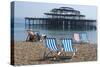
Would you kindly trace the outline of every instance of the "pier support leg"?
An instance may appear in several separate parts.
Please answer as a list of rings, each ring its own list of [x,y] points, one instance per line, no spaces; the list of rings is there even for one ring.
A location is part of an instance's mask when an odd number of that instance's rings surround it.
[[[68,21],[68,30],[70,30],[70,21]]]
[[[63,20],[63,32],[65,27],[65,25],[64,27],[65,23]]]
[[[25,20],[25,30],[26,28],[26,18]]]
[[[30,21],[29,19],[28,23],[29,21],[28,28],[31,29],[30,25],[31,27]]]

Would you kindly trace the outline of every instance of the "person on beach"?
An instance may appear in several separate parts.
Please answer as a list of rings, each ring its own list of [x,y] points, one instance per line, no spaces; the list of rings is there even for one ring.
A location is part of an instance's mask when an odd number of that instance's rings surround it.
[[[31,30],[33,29],[28,29],[30,30],[27,30],[28,35],[26,41],[30,41],[33,42],[35,38],[35,33]]]
[[[38,32],[35,32],[36,37],[36,41],[40,41],[41,36],[40,36]]]

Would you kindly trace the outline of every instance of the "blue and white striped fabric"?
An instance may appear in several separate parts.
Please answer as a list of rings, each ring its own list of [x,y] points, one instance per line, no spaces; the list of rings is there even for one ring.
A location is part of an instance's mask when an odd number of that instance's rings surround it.
[[[73,52],[74,51],[72,45],[72,40],[70,39],[63,39],[62,41],[62,45],[65,52]]]
[[[54,51],[58,51],[58,49],[56,43],[56,39],[54,38],[48,38],[44,41],[46,42],[46,46],[51,50]]]
[[[85,33],[81,33],[80,36],[82,42],[87,42],[88,41],[87,34]]]

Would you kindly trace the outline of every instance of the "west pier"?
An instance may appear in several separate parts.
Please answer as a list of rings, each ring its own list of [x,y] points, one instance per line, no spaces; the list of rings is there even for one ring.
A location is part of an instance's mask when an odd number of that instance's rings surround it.
[[[39,24],[43,25],[44,24],[48,26],[49,25],[51,25],[53,27],[58,26],[62,28],[64,31],[64,29],[73,30],[96,30],[96,20],[92,19],[86,19],[86,16],[81,14],[82,13],[78,10],[73,9],[75,8],[67,7],[62,7],[58,8],[55,8],[46,13],[44,13],[45,17],[40,17],[42,18],[38,17],[25,17],[25,28],[28,29],[32,28],[34,25]]]

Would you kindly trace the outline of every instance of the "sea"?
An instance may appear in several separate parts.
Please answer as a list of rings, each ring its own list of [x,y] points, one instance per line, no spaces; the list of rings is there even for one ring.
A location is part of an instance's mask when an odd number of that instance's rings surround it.
[[[75,33],[79,33],[86,32],[88,37],[88,40],[92,43],[97,43],[97,30],[90,30],[86,31],[88,30],[84,31],[79,31],[81,30],[77,31],[79,30],[73,30],[63,29],[58,26],[53,27],[49,27],[49,25],[47,29],[47,25],[43,24],[45,25],[38,24],[34,24],[33,28],[31,29],[35,32],[37,32],[41,35],[45,34],[47,37],[63,38],[68,38],[72,37],[72,34]],[[27,29],[25,27],[25,19],[23,18],[15,18],[14,23],[14,40],[19,41],[25,41],[27,37],[27,32],[26,31]]]

